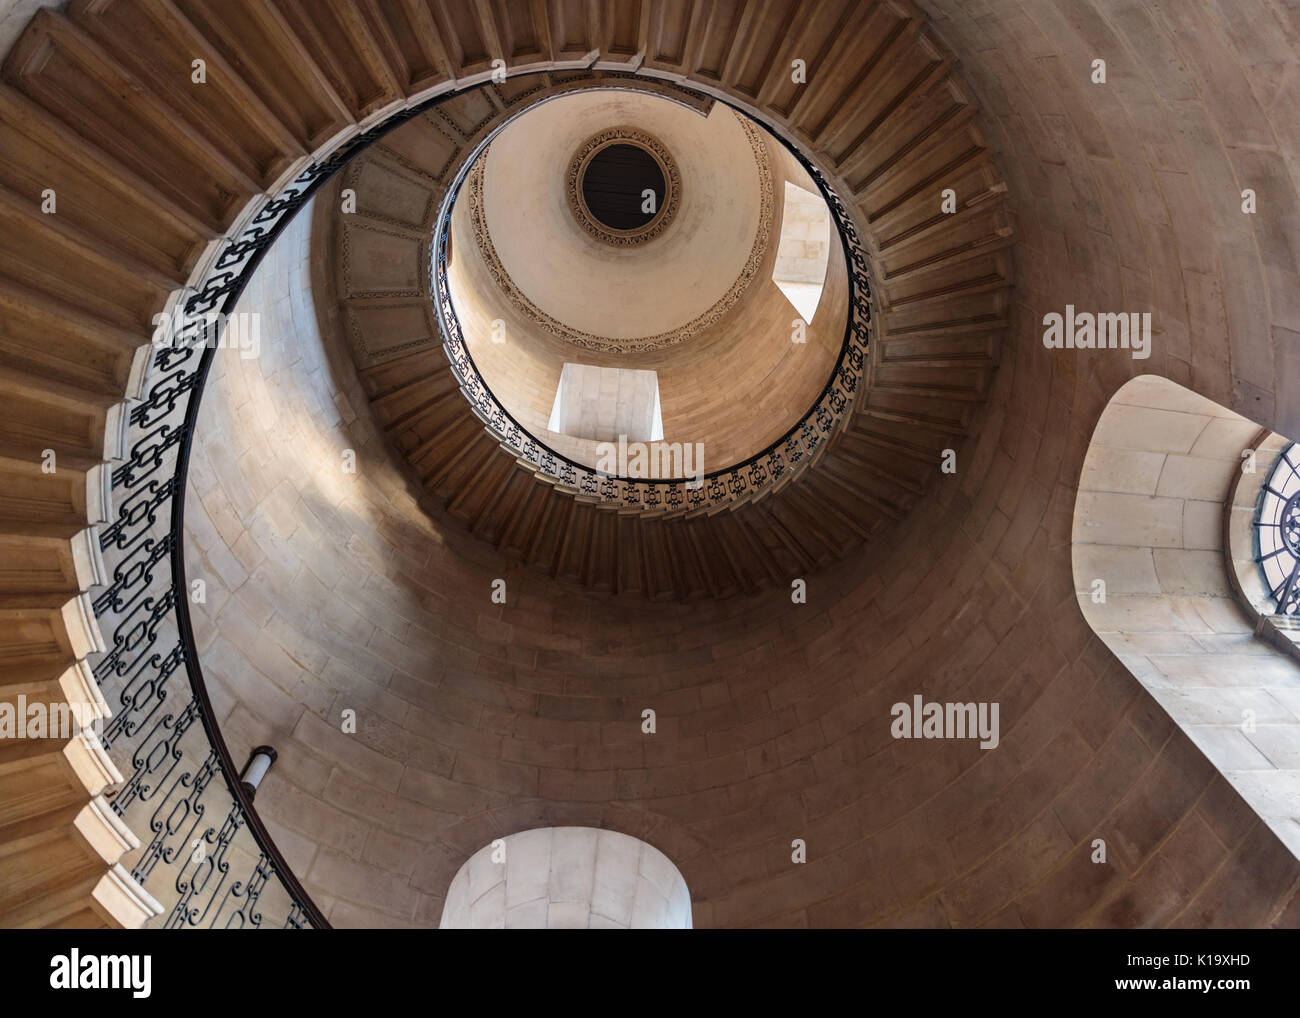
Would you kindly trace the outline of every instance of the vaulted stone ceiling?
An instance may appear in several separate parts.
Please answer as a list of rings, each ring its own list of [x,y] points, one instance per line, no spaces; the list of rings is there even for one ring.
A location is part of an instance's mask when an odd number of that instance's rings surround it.
[[[721,104],[713,104],[705,116],[667,98],[631,91],[588,91],[537,105],[500,131],[483,157],[482,212],[464,206],[463,215],[479,218],[502,270],[527,303],[573,332],[591,334],[612,352],[678,345],[724,314],[718,301],[742,299],[768,257],[777,209],[771,152],[762,132]],[[604,133],[628,128],[630,141],[655,145],[674,168],[670,219],[654,238],[620,246],[592,235],[571,207],[569,174],[585,145],[602,142]]]

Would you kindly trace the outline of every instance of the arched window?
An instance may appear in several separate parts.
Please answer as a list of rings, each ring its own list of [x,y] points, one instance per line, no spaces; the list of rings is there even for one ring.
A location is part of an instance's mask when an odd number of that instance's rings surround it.
[[[440,929],[568,929],[583,928],[690,929],[692,924],[690,895],[679,869],[660,851],[642,840],[613,831],[581,827],[559,827],[528,830],[495,840],[471,856],[455,875],[447,891]]]
[[[1262,489],[1254,523],[1256,534],[1257,558],[1267,588],[1276,606],[1275,611],[1279,616],[1300,617],[1300,443],[1293,443],[1279,457]]]
[[[1287,640],[1273,640],[1256,613],[1271,610],[1249,550],[1257,485],[1266,475],[1273,489],[1259,519],[1278,525],[1259,529],[1261,549],[1286,545],[1285,509],[1297,487],[1295,446],[1213,401],[1159,376],[1138,376],[1116,391],[1097,423],[1081,471],[1073,520],[1072,559],[1079,606],[1090,627],[1267,825],[1300,858],[1300,666]],[[1280,572],[1288,556],[1278,555]]]

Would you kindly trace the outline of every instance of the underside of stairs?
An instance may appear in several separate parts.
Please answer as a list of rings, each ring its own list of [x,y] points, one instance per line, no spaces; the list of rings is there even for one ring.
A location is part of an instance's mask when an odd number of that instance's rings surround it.
[[[724,596],[789,582],[874,536],[938,482],[940,451],[959,444],[989,387],[1008,313],[1010,220],[971,96],[952,74],[953,62],[910,4],[853,0],[722,0],[710,3],[586,0],[73,0],[64,12],[39,10],[4,62],[0,95],[0,422],[0,539],[6,551],[0,584],[0,696],[38,685],[63,702],[98,703],[86,683],[86,658],[104,647],[84,592],[106,580],[96,565],[97,527],[107,516],[104,465],[120,460],[130,439],[122,401],[138,398],[146,381],[154,317],[253,208],[344,139],[439,91],[485,83],[496,62],[513,75],[592,68],[673,81],[728,100],[786,133],[821,167],[853,216],[870,255],[874,309],[868,383],[854,416],[798,482],[732,512],[673,519],[610,511],[560,492],[525,468],[473,416],[438,357],[363,377],[385,429],[450,513],[506,552],[566,580],[658,598]],[[115,862],[132,844],[102,805],[120,776],[89,737],[0,758],[0,864],[33,907],[0,896],[0,924],[137,925],[158,909]],[[956,214],[940,217],[938,193],[947,186],[960,196]],[[805,84],[788,73],[795,55],[811,69]]]

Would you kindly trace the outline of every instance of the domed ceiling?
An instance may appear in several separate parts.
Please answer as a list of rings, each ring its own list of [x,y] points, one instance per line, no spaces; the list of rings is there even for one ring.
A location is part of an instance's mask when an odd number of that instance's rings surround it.
[[[476,217],[476,238],[489,242],[498,268],[506,274],[508,291],[548,331],[585,348],[624,352],[658,349],[685,341],[722,317],[754,281],[771,242],[777,212],[770,155],[759,128],[718,104],[705,116],[666,99],[630,92],[601,91],[566,96],[538,105],[506,126],[474,168],[481,178],[481,196],[470,190],[468,207]],[[663,228],[648,239],[599,235],[578,205],[577,171],[588,148],[613,141],[658,155],[671,168]]]
[[[596,442],[549,428],[565,363],[656,372],[664,441],[703,444],[707,471],[729,466],[764,449],[806,413],[830,375],[843,339],[847,308],[843,253],[836,251],[827,273],[839,277],[826,287],[815,328],[797,324],[798,314],[772,280],[786,180],[815,191],[817,187],[794,158],[758,126],[718,103],[705,114],[656,95],[619,91],[588,91],[537,104],[504,127],[470,169],[454,207],[449,272],[450,293],[476,367],[499,402],[533,436],[564,456],[591,467],[597,464]],[[584,165],[613,144],[643,151],[665,172],[664,206],[643,233],[604,230],[582,202]],[[618,201],[640,200],[640,193],[629,186]],[[618,183],[610,177],[603,182],[607,201]]]

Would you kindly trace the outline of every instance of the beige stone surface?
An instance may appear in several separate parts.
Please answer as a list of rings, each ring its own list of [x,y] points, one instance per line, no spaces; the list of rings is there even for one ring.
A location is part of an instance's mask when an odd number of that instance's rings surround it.
[[[576,438],[600,442],[648,442],[664,438],[656,373],[652,371],[606,367],[566,362],[562,369],[547,430]]]
[[[1072,499],[1032,500],[1029,473],[1007,474],[1011,461],[998,440],[961,476],[977,497],[944,494],[889,542],[812,578],[807,606],[779,596],[685,606],[606,598],[549,581],[504,562],[417,501],[367,417],[356,412],[348,364],[327,363],[298,307],[309,238],[301,218],[245,300],[265,311],[266,354],[257,361],[221,360],[207,396],[212,421],[196,449],[190,507],[202,506],[214,527],[191,533],[190,571],[209,578],[211,593],[201,649],[234,754],[267,740],[281,753],[258,798],[259,811],[290,837],[296,866],[337,925],[435,926],[447,907],[482,924],[542,925],[541,875],[517,874],[500,885],[471,865],[476,894],[448,894],[458,869],[492,839],[545,824],[600,827],[648,840],[677,866],[691,890],[694,925],[1127,924],[1120,903],[1143,887],[1142,864],[1181,857],[1177,835],[1210,840],[1214,861],[1156,922],[1265,923],[1270,905],[1222,905],[1218,865],[1250,867],[1236,852],[1277,852],[1281,874],[1292,857],[1264,824],[1242,819],[1240,797],[1159,706],[1186,700],[1196,719],[1219,732],[1248,704],[1266,727],[1300,719],[1279,698],[1233,682],[1202,689],[1168,681],[1148,694],[1124,663],[1142,661],[1154,677],[1178,655],[1195,662],[1208,639],[1234,631],[1185,595],[1167,600],[1171,620],[1117,648],[1122,664],[1075,614],[1041,610],[1068,581]],[[958,696],[1002,701],[1002,746],[982,757],[957,744],[904,745],[888,738],[889,704],[931,682],[939,669]],[[1117,848],[1101,886],[1079,897],[1072,862],[1098,836]],[[556,924],[619,924],[627,892],[605,894],[595,911],[573,903],[557,910]],[[1097,543],[1098,556],[1136,555],[1128,583],[1157,601],[1155,552]],[[937,545],[929,525],[959,505],[966,522]],[[219,548],[243,549],[227,590],[214,556]],[[1234,760],[1269,758],[1261,747],[1233,742]],[[341,450],[358,449],[358,475],[341,473]],[[507,604],[491,604],[490,579],[507,579]],[[789,863],[794,837],[810,846],[806,866]],[[643,707],[659,712],[656,735],[639,731]],[[339,731],[344,707],[358,710],[357,733]],[[1155,799],[1175,805],[1157,815],[1143,805]]]
[[[632,92],[594,91],[555,99],[531,109],[510,123],[494,138],[487,157],[484,199],[487,225],[504,268],[529,299],[569,327],[611,338],[649,336],[683,326],[709,310],[735,282],[749,258],[759,220],[760,178],[748,140],[731,109],[716,104],[706,117],[665,99]],[[566,169],[583,142],[603,130],[627,125],[649,133],[666,147],[681,172],[679,210],[663,234],[646,244],[621,250],[587,235],[571,212],[565,195]]]
[[[1278,698],[1300,694],[1300,662],[1257,638],[1228,572],[1254,570],[1254,562],[1235,562],[1222,545],[1222,529],[1233,514],[1234,486],[1260,430],[1257,425],[1168,380],[1141,376],[1123,387],[1103,413],[1085,458],[1074,514],[1072,555],[1080,607],[1087,620],[1206,756],[1293,851],[1300,850],[1295,823],[1300,814],[1284,791],[1293,782],[1300,798],[1300,715],[1275,709]],[[1136,447],[1138,456],[1159,457],[1157,497],[1111,493],[1108,489],[1131,482],[1126,457]],[[1097,604],[1091,584],[1098,579],[1105,581],[1105,602]],[[1226,710],[1225,690],[1238,694],[1238,710]],[[1255,774],[1269,771],[1266,786]]]
[[[439,926],[443,929],[485,928],[508,929],[688,929],[692,926],[689,891],[681,874],[664,854],[640,839],[608,830],[580,827],[555,827],[524,831],[495,840],[471,856],[453,877]]]

